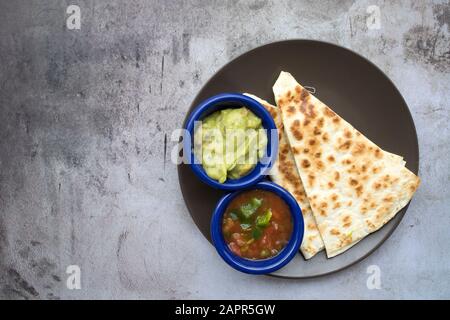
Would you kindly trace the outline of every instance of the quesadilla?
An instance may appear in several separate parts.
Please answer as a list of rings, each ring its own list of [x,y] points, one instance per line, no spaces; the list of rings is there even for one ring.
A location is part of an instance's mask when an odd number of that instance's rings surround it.
[[[395,216],[411,199],[421,180],[404,166],[404,162],[401,157],[385,152],[327,106],[311,94],[296,81],[292,75],[282,71],[273,88],[276,102],[281,111],[283,125],[316,222],[328,256],[333,257],[345,251],[369,234],[379,229]]]
[[[284,188],[292,194],[297,201],[302,211],[304,222],[304,235],[300,250],[305,258],[309,259],[324,248],[324,245],[319,232],[308,200],[293,157],[284,129],[279,108],[278,108],[259,98],[253,95],[245,93],[245,94],[261,103],[269,112],[272,116],[278,130],[279,146],[277,159],[269,173],[271,180]]]

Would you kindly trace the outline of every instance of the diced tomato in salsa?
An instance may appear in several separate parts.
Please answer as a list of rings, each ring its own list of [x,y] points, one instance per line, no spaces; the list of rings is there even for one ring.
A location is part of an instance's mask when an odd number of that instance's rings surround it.
[[[287,244],[291,236],[293,227],[291,214],[288,205],[277,194],[264,190],[251,190],[238,195],[230,204],[226,210],[223,219],[222,230],[224,238],[230,249],[236,255],[249,259],[265,259],[277,255]]]

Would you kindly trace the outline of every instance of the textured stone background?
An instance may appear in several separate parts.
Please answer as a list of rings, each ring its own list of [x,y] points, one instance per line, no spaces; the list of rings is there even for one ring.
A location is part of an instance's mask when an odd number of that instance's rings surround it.
[[[450,298],[450,129],[450,86],[449,3],[434,1],[173,1],[16,1],[0,0],[0,298],[314,298]],[[294,281],[249,276],[233,271],[222,262],[191,220],[180,193],[175,165],[164,159],[164,136],[179,126],[193,97],[209,77],[229,60],[250,49],[268,42],[291,38],[321,39],[351,48],[373,61],[394,81],[407,101],[415,121],[420,143],[422,184],[400,226],[383,246],[363,262],[335,275],[304,281]],[[70,31],[65,28],[66,8],[70,3],[81,6],[81,31]],[[66,289],[66,266],[78,264],[82,272],[82,290]],[[367,290],[367,267],[372,264],[381,266],[381,290]],[[369,30],[366,25],[367,7],[374,4],[381,8],[381,30]],[[168,153],[174,144],[169,142]]]

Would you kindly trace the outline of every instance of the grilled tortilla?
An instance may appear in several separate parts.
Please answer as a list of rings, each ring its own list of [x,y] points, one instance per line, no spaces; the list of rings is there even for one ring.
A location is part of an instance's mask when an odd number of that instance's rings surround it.
[[[277,183],[288,191],[294,196],[302,210],[304,222],[304,234],[302,243],[300,249],[305,259],[309,259],[324,248],[324,244],[322,240],[312,213],[310,205],[308,200],[293,157],[283,126],[280,109],[253,95],[246,93],[246,95],[260,102],[269,112],[273,118],[278,130],[279,146],[277,159],[272,168],[269,174],[273,182]]]
[[[281,73],[273,88],[277,105],[281,109],[282,119],[295,161],[323,241],[328,257],[333,257],[345,251],[369,234],[379,229],[391,219],[409,202],[420,183],[420,179],[405,167],[403,158],[387,153],[381,149],[304,88],[287,71]]]

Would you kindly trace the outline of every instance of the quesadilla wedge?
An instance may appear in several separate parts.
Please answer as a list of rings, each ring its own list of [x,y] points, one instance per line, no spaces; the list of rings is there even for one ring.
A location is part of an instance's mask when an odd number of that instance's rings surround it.
[[[272,181],[283,187],[293,195],[301,208],[304,221],[304,235],[300,250],[305,259],[310,259],[317,253],[324,249],[324,245],[319,232],[308,200],[291,151],[284,129],[279,108],[278,108],[259,98],[253,95],[245,93],[248,96],[261,103],[269,112],[272,116],[278,130],[279,146],[277,159],[269,173]]]
[[[379,229],[390,220],[410,201],[420,182],[419,178],[405,167],[401,157],[390,154],[381,149],[299,84],[292,75],[282,71],[273,88],[277,105],[281,109],[282,119],[295,161],[323,241],[328,257],[333,257],[347,250],[369,234]]]

